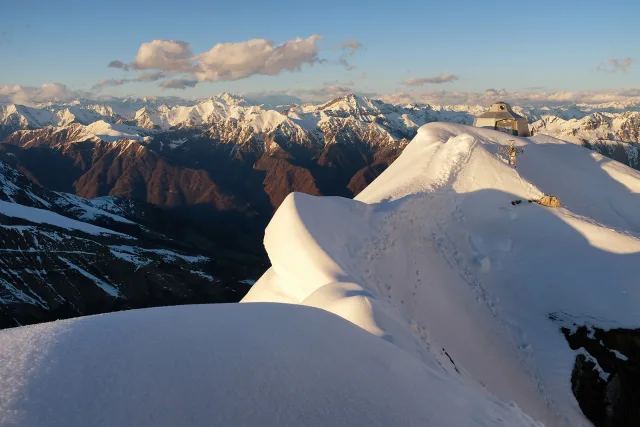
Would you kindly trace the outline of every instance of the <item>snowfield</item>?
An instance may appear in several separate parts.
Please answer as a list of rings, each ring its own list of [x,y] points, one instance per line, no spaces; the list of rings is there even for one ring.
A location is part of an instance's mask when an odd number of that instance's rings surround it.
[[[272,266],[242,300],[248,304],[164,308],[115,313],[0,331],[0,426],[172,426],[177,425],[334,426],[582,426],[589,425],[572,394],[570,379],[577,351],[571,351],[559,328],[576,323],[605,327],[640,327],[640,291],[637,267],[640,263],[640,173],[579,146],[549,137],[517,138],[499,132],[460,125],[433,123],[423,126],[401,156],[354,200],[292,193],[279,208],[266,231],[264,241]],[[526,151],[518,157],[518,170],[512,169],[497,151],[512,140]],[[546,194],[559,197],[564,207],[552,209],[528,202]],[[137,257],[142,254],[113,246],[125,256]]]
[[[103,120],[102,120],[89,124],[91,125],[86,126],[85,131],[92,135],[96,136],[102,140],[108,142],[113,142],[124,139],[128,139],[137,140],[142,139],[140,132],[136,127],[125,125],[108,123]]]
[[[424,365],[398,348],[325,311],[300,306],[272,304],[226,305],[157,308],[86,317],[0,331],[0,426],[104,427],[247,426],[417,426],[539,426],[513,404],[502,403],[481,391],[452,378],[444,370]]]
[[[452,378],[488,391],[503,401],[513,401],[531,417],[550,426],[588,425],[571,391],[570,379],[576,353],[570,349],[559,329],[577,322],[606,328],[640,326],[637,266],[640,262],[640,173],[577,145],[549,137],[517,138],[496,131],[434,122],[422,127],[400,158],[354,200],[291,194],[278,210],[266,231],[265,244],[273,266],[253,287],[243,302],[269,301],[308,305],[332,312],[406,351],[427,366],[441,366]],[[498,154],[498,148],[512,140],[525,149],[514,171]],[[559,197],[565,207],[552,210],[527,201],[548,194]]]

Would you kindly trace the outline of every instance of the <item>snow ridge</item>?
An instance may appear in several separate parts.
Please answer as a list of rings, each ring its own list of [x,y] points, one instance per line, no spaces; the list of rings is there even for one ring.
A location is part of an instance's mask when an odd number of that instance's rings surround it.
[[[578,426],[587,423],[571,393],[570,377],[575,355],[550,317],[550,313],[566,313],[569,317],[587,314],[598,320],[598,327],[639,327],[640,316],[633,307],[640,303],[640,289],[634,286],[640,254],[640,225],[633,213],[640,209],[640,201],[633,195],[640,191],[640,173],[571,143],[546,136],[519,138],[493,131],[452,124],[433,123],[422,127],[400,157],[354,200],[327,197],[319,198],[295,193],[289,196],[278,210],[266,230],[265,245],[273,266],[254,286],[242,302],[270,301],[307,305],[330,311],[404,350],[428,366],[437,367],[471,386],[484,388],[502,400],[513,401],[531,417],[550,426]],[[497,149],[513,140],[525,149],[515,171],[499,154]],[[565,208],[551,209],[528,202],[548,193],[559,197]]]

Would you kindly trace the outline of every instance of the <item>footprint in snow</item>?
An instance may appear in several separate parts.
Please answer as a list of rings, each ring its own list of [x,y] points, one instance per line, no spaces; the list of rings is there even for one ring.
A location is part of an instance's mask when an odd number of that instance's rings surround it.
[[[486,257],[484,257],[479,260],[480,268],[482,272],[487,273],[491,271],[491,262],[490,258]]]

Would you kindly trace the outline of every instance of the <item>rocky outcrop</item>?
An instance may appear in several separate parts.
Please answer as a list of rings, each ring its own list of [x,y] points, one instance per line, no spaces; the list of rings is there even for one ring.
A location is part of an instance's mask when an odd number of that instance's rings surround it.
[[[561,207],[560,199],[555,196],[553,196],[545,195],[539,199],[533,200],[537,203],[543,206],[550,207],[554,208]]]
[[[640,425],[640,329],[611,329],[607,330],[590,326],[581,326],[572,328],[561,328],[570,348],[581,352],[576,358],[571,380],[572,390],[583,412],[596,427],[628,427]]]
[[[152,205],[126,198],[106,197],[88,200],[74,195],[48,190],[19,173],[8,161],[0,161],[0,305],[0,328],[125,309],[189,303],[237,302],[250,288],[244,280],[257,278],[265,269],[263,258],[258,254],[243,250],[243,241],[227,245],[225,236],[210,238],[192,225]]]

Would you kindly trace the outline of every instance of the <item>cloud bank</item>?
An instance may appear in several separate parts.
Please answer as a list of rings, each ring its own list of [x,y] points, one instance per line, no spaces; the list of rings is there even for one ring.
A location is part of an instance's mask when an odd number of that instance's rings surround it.
[[[483,93],[475,92],[449,91],[444,90],[406,93],[402,92],[378,96],[381,100],[396,104],[410,104],[415,103],[439,105],[489,105],[494,102],[499,101],[509,102],[513,104],[538,106],[543,105],[551,106],[578,103],[595,104],[613,102],[640,102],[640,89],[629,89],[610,91],[564,91],[554,92],[544,91],[540,92],[530,91],[508,91],[504,89],[488,89]]]
[[[246,98],[256,102],[263,102],[271,106],[309,102],[320,103],[353,93],[395,104],[470,105],[488,105],[497,101],[505,101],[517,105],[540,106],[551,106],[575,104],[600,104],[614,102],[623,102],[636,103],[640,102],[640,88],[631,88],[618,90],[564,91],[557,92],[524,90],[525,91],[512,91],[491,88],[481,92],[450,91],[446,90],[400,92],[383,94],[358,90],[354,81],[333,81],[324,83],[318,87],[252,92],[241,94]],[[6,84],[0,87],[0,102],[28,105],[36,105],[51,102],[66,102],[81,98],[100,100],[106,98],[97,96],[98,90],[104,87],[124,85],[123,80],[107,79],[97,84],[96,92],[73,90],[60,83],[46,83],[39,86],[23,86],[15,84]],[[199,81],[187,78],[161,79],[160,86],[167,89],[184,89],[196,86]],[[151,73],[140,73],[132,80],[153,81],[161,76]]]
[[[49,102],[62,102],[90,95],[88,92],[82,91],[70,90],[66,85],[58,83],[45,83],[40,86],[23,86],[15,84],[6,84],[0,88],[0,102],[7,102],[25,105],[34,105]]]

